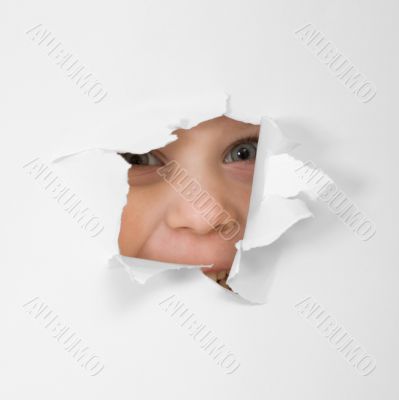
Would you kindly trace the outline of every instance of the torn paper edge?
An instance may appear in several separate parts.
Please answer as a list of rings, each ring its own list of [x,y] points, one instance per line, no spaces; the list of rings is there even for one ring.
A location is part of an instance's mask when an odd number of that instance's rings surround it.
[[[128,274],[132,281],[143,285],[151,278],[162,273],[174,270],[187,269],[211,268],[214,265],[193,265],[183,264],[167,263],[153,260],[130,257],[119,255],[114,255],[109,262],[111,266],[116,262],[123,266]]]
[[[266,247],[278,240],[284,233],[297,223],[312,216],[312,214],[303,200],[295,198],[299,193],[304,192],[311,196],[309,189],[304,185],[298,184],[294,187],[289,185],[283,190],[267,182],[272,170],[277,167],[276,158],[286,157],[285,163],[292,162],[303,166],[303,162],[287,154],[295,148],[298,144],[288,139],[282,132],[275,121],[265,116],[241,116],[239,111],[230,109],[230,95],[218,93],[200,97],[194,103],[184,102],[186,113],[182,110],[179,117],[171,116],[164,112],[161,124],[164,128],[156,132],[152,131],[149,143],[157,142],[157,145],[143,144],[143,135],[139,137],[137,141],[132,141],[128,147],[100,148],[82,149],[71,154],[54,157],[53,162],[59,162],[67,158],[76,156],[88,151],[98,151],[106,153],[131,152],[146,152],[165,145],[175,140],[172,132],[178,129],[190,129],[200,123],[223,115],[238,121],[260,125],[260,131],[257,156],[248,215],[243,239],[236,243],[237,250],[227,282],[234,292],[241,296],[238,286],[240,275],[240,259],[245,252],[258,247]],[[206,265],[195,265],[173,264],[162,262],[115,255],[112,259],[124,267],[133,281],[144,284],[152,277],[165,271],[178,270],[185,268],[198,269],[206,268]],[[248,295],[242,297],[251,303],[259,303],[254,301]],[[208,109],[204,112],[199,111],[204,104],[208,104]],[[134,143],[139,143],[139,150],[135,150]],[[269,218],[276,216],[283,216],[274,220]],[[252,234],[262,228],[262,233]],[[140,108],[145,109],[144,104]]]

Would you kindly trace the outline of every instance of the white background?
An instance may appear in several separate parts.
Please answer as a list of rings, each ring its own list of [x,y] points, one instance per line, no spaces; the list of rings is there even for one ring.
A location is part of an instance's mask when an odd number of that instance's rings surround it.
[[[1,228],[2,257],[1,298],[1,374],[0,393],[4,399],[111,399],[243,399],[398,399],[399,308],[398,277],[398,132],[397,111],[398,87],[397,22],[399,7],[396,1],[162,1],[2,1],[0,8],[1,88],[2,187]],[[215,87],[231,94],[233,102],[254,102],[258,111],[275,119],[289,137],[303,144],[294,154],[304,160],[310,159],[330,175],[340,187],[376,225],[377,233],[369,242],[363,242],[322,204],[317,205],[319,218],[305,222],[302,230],[294,229],[284,237],[283,259],[274,270],[267,305],[254,306],[226,295],[206,278],[167,279],[158,277],[144,287],[135,286],[121,269],[108,269],[102,240],[92,239],[21,168],[33,158],[63,153],[76,145],[96,145],[95,122],[100,114],[139,103],[141,98],[180,87]],[[376,370],[367,377],[360,376],[314,327],[296,313],[293,305],[311,295],[378,361]],[[377,96],[367,104],[361,103],[293,34],[307,23],[315,25],[377,88]],[[43,24],[100,79],[109,94],[102,104],[93,104],[24,32],[38,24]],[[242,365],[234,375],[226,375],[157,303],[174,293],[235,353]],[[104,372],[91,378],[49,334],[47,330],[24,311],[22,305],[38,295],[104,360]],[[64,178],[106,222],[105,209],[65,172]],[[98,179],[112,196],[112,179],[100,168]]]

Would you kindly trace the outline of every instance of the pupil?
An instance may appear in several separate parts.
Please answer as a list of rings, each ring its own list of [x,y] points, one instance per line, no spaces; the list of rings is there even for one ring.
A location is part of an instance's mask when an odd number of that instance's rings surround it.
[[[240,159],[245,160],[250,156],[250,153],[248,149],[244,147],[242,147],[237,150],[237,155]]]
[[[132,163],[135,164],[139,164],[137,165],[143,164],[143,161],[141,157],[139,156],[141,155],[132,155],[131,160]]]

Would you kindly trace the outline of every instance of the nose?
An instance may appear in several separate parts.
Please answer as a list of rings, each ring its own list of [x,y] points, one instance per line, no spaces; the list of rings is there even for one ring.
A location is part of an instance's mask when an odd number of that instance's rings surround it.
[[[221,180],[214,176],[210,178],[208,174],[207,180],[203,179],[197,179],[187,176],[182,185],[178,185],[177,182],[168,189],[174,192],[169,198],[165,219],[168,226],[172,229],[186,230],[191,233],[199,235],[206,235],[218,229],[223,228],[223,225],[232,219],[237,218],[237,214],[229,199],[229,195]]]

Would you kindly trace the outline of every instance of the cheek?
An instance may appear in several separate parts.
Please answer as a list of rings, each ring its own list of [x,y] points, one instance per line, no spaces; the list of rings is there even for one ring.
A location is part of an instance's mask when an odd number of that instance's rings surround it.
[[[245,226],[250,200],[252,189],[253,172],[254,172],[253,166],[249,165],[241,166],[228,167],[224,169],[224,177],[225,175],[224,184],[226,192],[230,194],[228,196],[230,204],[237,212]]]
[[[234,181],[239,182],[250,187],[252,186],[252,182],[253,178],[255,163],[254,161],[245,161],[241,162],[237,162],[223,165],[224,172],[229,178]]]
[[[131,187],[150,185],[154,184],[161,181],[162,179],[160,175],[158,175],[157,171],[159,168],[159,166],[132,166],[128,171],[128,182]]]
[[[160,203],[158,194],[156,188],[148,187],[144,189],[139,187],[130,187],[126,205],[123,210],[121,218],[121,224],[118,241],[121,255],[136,257],[141,248],[151,235],[155,227],[159,222],[161,218],[160,213]]]
[[[234,207],[238,216],[239,216],[238,220],[241,225],[241,234],[243,235],[246,225],[249,206],[251,192],[250,187],[246,187],[241,185],[235,185],[231,192],[233,199],[231,200],[232,204],[232,207]]]

